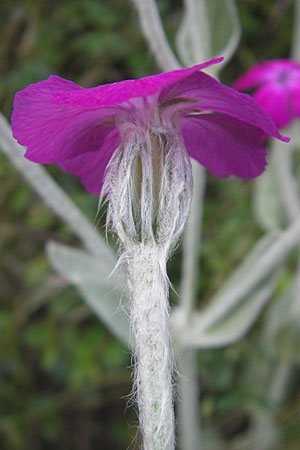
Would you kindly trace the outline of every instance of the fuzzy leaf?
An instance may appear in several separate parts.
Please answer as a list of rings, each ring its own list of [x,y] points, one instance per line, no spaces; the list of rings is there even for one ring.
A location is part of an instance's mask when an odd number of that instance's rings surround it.
[[[280,355],[281,359],[287,361],[300,361],[300,355],[299,351],[300,347],[300,329],[299,316],[300,308],[299,281],[295,277],[294,283],[289,290],[272,302],[270,313],[269,315],[264,338],[276,355]]]
[[[175,329],[174,337],[176,342],[183,346],[202,348],[213,348],[226,346],[236,342],[245,336],[259,315],[268,300],[269,300],[274,288],[275,280],[273,277],[254,293],[238,304],[225,315],[207,328],[202,318],[202,314],[198,312],[194,313],[191,321],[186,329],[182,329],[178,332],[179,328]],[[175,314],[179,314],[178,310]]]
[[[249,272],[255,266],[256,262],[265,251],[270,248],[277,238],[277,232],[272,232],[263,237],[255,246],[236,270],[229,279],[215,295],[206,309],[202,312],[195,312],[187,327],[182,323],[182,314],[180,308],[174,311],[172,319],[173,324],[175,341],[181,345],[192,347],[204,348],[225,346],[237,341],[243,337],[248,331],[256,320],[262,309],[271,296],[276,284],[277,274],[276,272],[261,282],[254,292],[246,296],[242,296],[232,301],[231,296],[231,292],[247,278]]]
[[[192,65],[215,56],[223,55],[227,63],[231,58],[238,44],[240,37],[240,26],[237,12],[234,0],[226,0],[222,1],[218,0],[185,0],[185,9],[183,19],[176,37],[178,50],[183,62],[187,66]],[[213,69],[219,70],[217,67]]]
[[[47,254],[50,262],[54,269],[64,278],[74,285],[75,285],[85,301],[97,315],[110,331],[124,343],[129,347],[129,327],[128,318],[124,310],[121,305],[121,294],[112,281],[110,277],[114,267],[111,261],[106,258],[101,258],[90,254],[85,251],[76,249],[71,247],[54,242],[50,242],[47,246]]]
[[[224,302],[224,295],[228,294],[234,287],[242,282],[244,278],[247,278],[248,274],[251,270],[256,265],[256,261],[269,250],[278,239],[280,232],[273,230],[267,233],[257,241],[253,247],[244,258],[238,267],[234,271],[229,278],[216,293],[213,297],[211,301],[211,305]]]

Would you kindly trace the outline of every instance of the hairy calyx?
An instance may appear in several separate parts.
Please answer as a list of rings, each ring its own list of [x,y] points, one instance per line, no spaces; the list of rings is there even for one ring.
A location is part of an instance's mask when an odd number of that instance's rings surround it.
[[[164,248],[166,255],[174,248],[181,234],[188,215],[192,193],[192,176],[190,160],[182,143],[176,134],[159,128],[146,130],[144,134],[135,131],[133,126],[128,125],[127,135],[128,139],[117,148],[109,163],[102,190],[103,195],[107,196],[108,207],[107,216],[107,227],[117,234],[121,246],[126,248],[128,243],[151,244]]]

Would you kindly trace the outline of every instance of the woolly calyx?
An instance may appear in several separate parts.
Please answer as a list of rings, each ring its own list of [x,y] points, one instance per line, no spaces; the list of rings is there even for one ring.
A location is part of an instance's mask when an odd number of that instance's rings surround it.
[[[107,171],[102,190],[101,199],[106,195],[108,204],[107,217],[107,227],[113,231],[118,236],[121,247],[125,249],[131,244],[153,245],[163,248],[167,257],[176,244],[182,232],[189,213],[193,185],[190,159],[181,140],[176,132],[162,127],[145,129],[143,134],[127,122],[122,131],[126,138],[114,153],[107,167]]]

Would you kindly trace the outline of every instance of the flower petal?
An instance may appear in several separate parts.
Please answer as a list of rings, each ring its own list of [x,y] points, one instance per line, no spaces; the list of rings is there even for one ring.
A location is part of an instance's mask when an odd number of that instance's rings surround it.
[[[263,63],[252,66],[252,68],[234,82],[233,85],[234,88],[240,90],[247,90],[257,86],[265,82],[269,81],[270,77],[272,74],[272,66],[268,63]]]
[[[292,89],[293,103],[294,111],[296,116],[300,117],[300,82],[299,85],[295,86],[294,85]]]
[[[26,158],[39,163],[48,163],[62,161],[83,152],[98,150],[106,135],[113,127],[114,112],[106,109],[96,111],[68,105],[58,105],[53,103],[53,95],[58,92],[62,93],[81,92],[86,90],[73,83],[52,75],[49,79],[31,85],[16,94],[12,116],[12,126],[13,134],[20,144],[27,146]]]
[[[150,76],[136,80],[125,80],[120,82],[112,83],[80,91],[68,92],[60,92],[55,94],[56,102],[60,104],[67,104],[78,107],[89,108],[97,108],[107,106],[118,105],[133,98],[140,97],[146,97],[155,94],[168,86],[185,78],[191,74],[211,65],[221,62],[224,58],[215,58],[205,63],[194,66],[190,68],[181,69]]]
[[[170,86],[163,91],[159,99],[160,102],[166,102],[179,96],[185,98],[195,99],[194,109],[201,111],[213,111],[228,114],[239,120],[264,130],[266,136],[272,136],[288,142],[290,140],[280,135],[274,123],[270,118],[249,95],[241,93],[229,87],[225,86],[213,78],[202,72],[197,71],[193,73],[184,79]]]
[[[234,82],[233,87],[239,90],[248,90],[261,84],[265,83],[269,83],[276,82],[280,73],[286,73],[298,71],[300,68],[299,64],[295,61],[282,59],[278,59],[276,60],[268,61],[254,65],[252,68]]]
[[[271,117],[274,122],[278,128],[282,128],[288,125],[292,120],[294,114],[293,109],[292,96],[290,91],[287,87],[278,85],[279,84],[266,84],[257,90],[253,96],[254,98],[263,108]]]
[[[101,147],[96,151],[90,151],[77,155],[74,157],[58,163],[61,169],[67,172],[70,172],[80,177],[83,185],[91,193],[99,195],[100,193],[103,181],[105,170],[112,155],[115,150],[121,142],[121,138],[116,128],[114,129],[105,137]]]
[[[188,154],[199,162],[211,172],[217,176],[222,177],[233,175],[243,178],[252,178],[258,176],[264,171],[266,164],[266,151],[262,144],[263,138],[263,134],[262,130],[228,116],[221,114],[202,114],[188,116],[182,121],[181,128],[182,135]]]

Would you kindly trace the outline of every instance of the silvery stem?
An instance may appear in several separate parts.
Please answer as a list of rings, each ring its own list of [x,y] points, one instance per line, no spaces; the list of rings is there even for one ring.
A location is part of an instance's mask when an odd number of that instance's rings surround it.
[[[181,450],[201,450],[203,446],[201,428],[200,405],[199,396],[199,379],[197,360],[198,350],[185,347],[179,349],[178,366],[179,373],[178,382],[178,410],[179,422],[178,426],[179,430],[179,442]]]
[[[288,362],[282,361],[276,368],[271,384],[267,399],[273,410],[268,410],[261,414],[255,424],[253,434],[255,437],[255,450],[272,450],[275,444],[279,439],[277,432],[275,420],[275,416],[282,401],[285,395],[287,387],[291,374],[291,366]]]
[[[127,270],[131,317],[131,330],[134,343],[135,380],[135,390],[139,412],[139,418],[144,450],[174,450],[174,422],[172,384],[172,361],[168,328],[169,311],[168,296],[168,283],[166,273],[166,256],[158,247],[151,244],[133,244],[132,248],[127,251]]]

